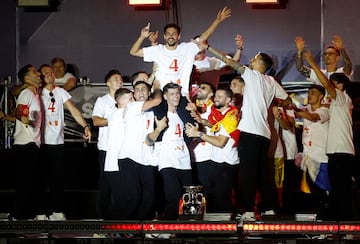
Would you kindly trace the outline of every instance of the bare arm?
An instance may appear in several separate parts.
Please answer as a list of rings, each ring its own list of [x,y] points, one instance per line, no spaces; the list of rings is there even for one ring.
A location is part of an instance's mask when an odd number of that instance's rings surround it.
[[[6,114],[1,111],[0,112],[0,121],[1,119],[6,120],[11,122],[15,122],[16,119],[15,116],[10,115]]]
[[[161,89],[156,89],[155,91],[154,89],[153,97],[150,99],[144,102],[142,107],[142,111],[146,111],[152,108],[157,106],[161,103],[162,99],[162,94],[160,90]]]
[[[351,75],[352,71],[352,64],[351,60],[346,51],[343,45],[343,42],[341,37],[337,35],[335,35],[332,42],[334,46],[335,47],[339,50],[341,55],[343,59],[344,65],[344,73],[347,75]]]
[[[108,120],[105,118],[103,118],[98,116],[94,116],[92,117],[93,121],[93,125],[96,126],[101,127],[108,126]]]
[[[12,87],[10,91],[11,95],[14,95],[12,96],[17,97],[21,92],[23,90],[26,88],[27,88],[28,84],[24,83],[20,84],[17,84]]]
[[[273,114],[276,120],[278,121],[281,128],[287,130],[291,128],[291,125],[285,113],[282,113],[277,106],[273,106],[272,109]]]
[[[154,144],[157,139],[162,131],[168,126],[167,123],[167,119],[165,115],[162,119],[158,120],[158,119],[156,116],[155,119],[156,127],[154,131],[150,133],[146,136],[145,143],[150,146]]]
[[[304,49],[305,43],[303,39],[303,38],[298,36],[298,37],[295,38],[295,43],[297,48],[296,61],[296,66],[297,70],[307,78],[310,78],[310,70],[308,67],[304,66],[302,57],[302,53]]]
[[[134,42],[130,50],[130,53],[132,56],[143,57],[143,51],[141,47],[141,45],[145,39],[146,39],[151,35],[150,28],[150,23],[148,23],[141,31],[141,33],[137,40]]]
[[[307,111],[303,110],[300,110],[296,111],[296,114],[301,117],[311,121],[315,122],[319,120],[320,120],[320,118],[319,114],[315,113],[311,113]]]
[[[202,140],[211,144],[217,147],[221,148],[225,147],[226,144],[229,139],[230,138],[223,135],[213,136],[211,136],[199,131],[199,127],[198,124],[192,125],[191,123],[187,123],[185,126],[185,132],[188,137],[198,137]]]
[[[231,16],[231,9],[225,6],[222,10],[219,11],[215,19],[209,27],[203,32],[199,38],[199,42],[203,42],[207,40],[213,33],[216,29],[219,24],[223,21]]]
[[[75,77],[70,77],[72,78],[69,78],[65,84],[61,86],[61,87],[67,91],[70,91],[74,89],[75,87],[76,89],[77,81]]]
[[[242,51],[244,47],[243,43],[243,39],[241,35],[237,34],[235,38],[236,51],[232,59],[237,62],[239,62],[241,58]]]
[[[197,44],[201,49],[206,49],[211,52],[214,56],[218,58],[225,63],[242,74],[244,73],[245,69],[245,67],[241,64],[237,62],[230,58],[226,57],[226,55],[219,51],[214,48],[210,47],[210,45],[207,45],[195,40],[192,41]]]
[[[88,125],[80,111],[75,107],[71,101],[72,100],[67,100],[64,104],[66,109],[68,109],[75,120],[76,122],[84,128],[84,139],[87,139],[89,143],[91,140],[91,130],[89,125]]]
[[[336,98],[336,89],[325,75],[320,69],[318,65],[316,63],[310,51],[308,50],[304,52],[304,57],[305,59],[309,64],[315,72],[319,80],[323,86],[327,91],[332,98]]]

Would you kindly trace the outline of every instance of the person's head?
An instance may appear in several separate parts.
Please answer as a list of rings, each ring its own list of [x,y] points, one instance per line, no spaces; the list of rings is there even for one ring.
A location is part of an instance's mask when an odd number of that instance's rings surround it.
[[[181,88],[178,84],[174,83],[167,83],[163,88],[163,94],[164,98],[167,102],[169,108],[171,107],[173,108],[178,106],[180,102],[181,94]]]
[[[137,81],[134,86],[134,97],[135,101],[146,101],[148,100],[150,95],[151,89],[150,85],[144,81]]]
[[[132,91],[126,88],[120,88],[116,90],[115,93],[114,97],[116,102],[116,106],[119,108],[123,108],[126,107],[127,104],[133,101],[133,96]]]
[[[206,82],[202,82],[200,85],[196,94],[196,98],[199,100],[203,100],[207,101],[211,99],[214,95],[215,94],[215,90],[214,86],[210,83]]]
[[[137,81],[147,81],[149,77],[147,73],[144,71],[139,71],[131,75],[130,79],[133,86],[134,87]]]
[[[53,70],[54,74],[56,78],[60,78],[64,77],[66,70],[66,66],[65,62],[62,58],[58,57],[56,57],[51,60],[51,66]]]
[[[324,98],[325,94],[325,88],[319,85],[313,84],[312,84],[309,89],[308,92],[308,104],[313,105],[320,105],[323,98]]]
[[[122,76],[120,72],[120,71],[113,69],[115,70],[110,70],[105,76],[105,82],[109,89],[110,90],[115,91],[123,86],[123,81]]]
[[[250,63],[249,68],[256,70],[262,73],[264,73],[270,69],[273,65],[273,61],[271,57],[267,54],[262,52],[259,52],[255,57],[250,60]]]
[[[234,94],[238,94],[243,95],[245,84],[244,80],[243,79],[240,74],[235,74],[230,83],[230,88],[233,93]]]
[[[171,47],[176,47],[178,42],[180,38],[180,31],[181,31],[180,27],[176,24],[172,23],[173,24],[167,24],[164,28],[164,37],[166,44],[166,46]]]
[[[232,100],[233,94],[231,90],[226,88],[220,88],[216,90],[214,100],[214,104],[215,108],[219,110],[223,110],[229,107],[229,105]]]
[[[326,47],[324,53],[323,52],[324,60],[325,65],[333,65],[338,63],[340,59],[340,51],[334,46],[330,45]]]
[[[330,82],[332,83],[334,87],[342,91],[346,91],[347,90],[349,85],[350,85],[350,81],[348,77],[343,73],[333,73],[329,78]]]
[[[41,73],[41,77],[40,75],[42,81],[45,85],[48,84],[53,84],[55,80],[55,76],[52,69],[50,65],[46,64],[42,64],[44,65],[41,65],[38,71]]]
[[[29,85],[37,86],[41,86],[41,82],[42,82],[40,77],[41,73],[37,71],[35,67],[30,64],[29,64],[27,65],[26,65],[19,70],[17,74],[20,81]]]

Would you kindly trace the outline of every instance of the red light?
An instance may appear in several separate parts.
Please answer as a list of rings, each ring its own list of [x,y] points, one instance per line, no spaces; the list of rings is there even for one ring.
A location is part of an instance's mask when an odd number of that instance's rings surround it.
[[[194,224],[196,223],[187,224],[181,223],[154,224],[150,223],[152,224],[145,224],[143,225],[144,231],[153,231],[151,232],[158,231],[237,231],[237,226],[235,223],[233,224],[218,223],[210,224],[206,223],[202,224]]]
[[[140,224],[105,224],[107,225],[102,225],[101,228],[107,230],[127,231],[141,231],[142,229],[142,225]]]

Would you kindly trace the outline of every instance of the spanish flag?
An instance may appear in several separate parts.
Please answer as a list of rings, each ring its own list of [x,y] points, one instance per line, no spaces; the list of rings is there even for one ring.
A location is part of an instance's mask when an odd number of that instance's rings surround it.
[[[220,129],[222,125],[226,131],[235,142],[233,146],[237,146],[239,139],[240,135],[240,131],[237,128],[239,121],[239,119],[238,108],[234,106],[230,105],[228,110],[223,114],[218,110],[216,109],[214,105],[211,108],[211,112],[208,118],[208,120],[213,126],[210,131],[213,132],[218,132]]]

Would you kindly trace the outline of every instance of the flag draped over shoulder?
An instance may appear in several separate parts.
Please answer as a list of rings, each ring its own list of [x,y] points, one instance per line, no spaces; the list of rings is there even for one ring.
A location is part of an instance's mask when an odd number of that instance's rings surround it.
[[[239,142],[240,132],[237,128],[239,121],[239,116],[237,107],[230,105],[228,110],[223,114],[218,110],[216,109],[214,105],[211,108],[211,112],[208,118],[208,120],[213,126],[210,131],[213,132],[217,132],[219,131],[221,126],[223,126],[223,127],[230,136],[235,142],[233,146],[237,146],[238,140]]]

